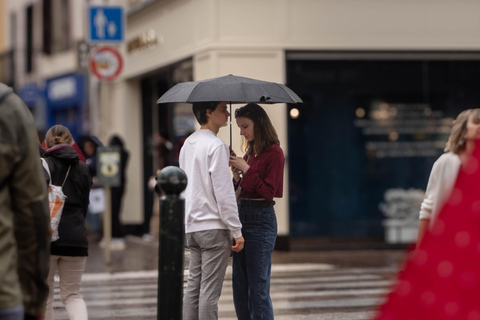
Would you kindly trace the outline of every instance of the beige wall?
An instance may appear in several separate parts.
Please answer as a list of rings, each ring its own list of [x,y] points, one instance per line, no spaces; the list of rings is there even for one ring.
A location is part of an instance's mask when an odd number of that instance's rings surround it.
[[[150,49],[126,56],[126,66],[122,76],[127,79],[215,48],[222,49],[325,50],[480,50],[480,19],[476,19],[476,13],[480,12],[480,1],[472,0],[451,1],[447,0],[280,0],[179,0],[158,1],[128,18],[127,41],[149,29],[153,29],[162,42]]]
[[[128,17],[126,36],[127,42],[150,29],[154,30],[159,40],[158,44],[146,50],[129,54],[125,52],[125,67],[119,81],[138,78],[148,73],[182,60],[193,57],[195,80],[233,74],[270,81],[285,83],[285,52],[289,50],[318,51],[368,51],[381,50],[400,51],[423,50],[480,50],[480,20],[475,16],[480,10],[480,0],[451,1],[447,0],[287,0],[165,0],[155,2],[142,10]],[[276,128],[288,162],[287,129],[287,113],[285,105],[265,105],[266,109]],[[288,173],[286,169],[284,197],[276,206],[279,223],[279,234],[288,234]],[[124,111],[127,118],[138,119],[141,107],[140,88],[132,83],[130,100],[132,104]],[[238,129],[234,123],[233,140],[234,149],[239,153],[240,139]],[[228,143],[228,127],[220,131],[219,136]],[[130,133],[138,140],[140,133]],[[117,128],[124,133],[131,129]]]
[[[130,154],[127,170],[127,182],[122,209],[121,218],[124,223],[133,224],[143,223],[143,212],[144,208],[143,197],[144,191],[148,189],[143,184],[143,163],[142,156],[143,152],[142,148],[143,144],[142,137],[142,110],[140,92],[138,89],[140,85],[138,80],[125,81],[108,83],[101,83],[101,101],[104,101],[101,106],[100,115],[102,121],[99,125],[101,129],[99,132],[99,136],[104,143],[107,144],[111,136],[115,134],[119,135],[124,141],[126,149]]]

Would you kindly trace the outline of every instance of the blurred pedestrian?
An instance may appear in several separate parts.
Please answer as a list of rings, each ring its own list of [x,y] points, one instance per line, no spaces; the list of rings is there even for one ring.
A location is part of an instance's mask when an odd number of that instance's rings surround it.
[[[277,223],[274,208],[274,197],[279,198],[283,197],[283,177],[285,160],[276,131],[264,109],[258,105],[251,103],[236,110],[235,114],[236,122],[240,129],[240,133],[246,141],[246,152],[244,158],[236,157],[232,151],[230,162],[234,178],[235,190],[241,188],[239,192],[239,214],[242,225],[242,232],[245,238],[245,250],[233,253],[233,276],[232,280],[234,301],[235,308],[238,319],[274,319],[273,310],[270,293],[271,259],[275,244],[277,233]]]
[[[103,146],[103,144],[95,135],[90,135],[85,138],[83,145],[83,149],[86,156],[86,161],[92,181],[89,199],[90,200],[90,204],[88,208],[87,219],[87,225],[90,231],[96,234],[100,239],[102,234],[101,225],[101,215],[105,209],[105,192],[103,188],[98,185],[97,170],[97,148]]]
[[[157,193],[155,189],[156,185],[156,176],[151,176],[148,182],[148,189],[152,192],[154,196],[152,209],[152,213],[149,224],[149,233],[146,233],[142,236],[143,240],[150,242],[158,240],[159,236],[159,228],[160,216],[159,218],[160,204],[159,206],[160,199],[163,195],[163,192]],[[157,172],[157,176],[160,174],[161,170],[159,169]]]
[[[51,243],[50,250],[50,270],[48,276],[48,282],[50,290],[47,301],[46,320],[53,319],[54,281],[54,275],[58,271],[60,282],[60,297],[66,308],[67,313],[70,319],[88,319],[87,308],[80,291],[82,277],[88,254],[88,244],[86,234],[85,222],[89,200],[89,194],[91,182],[89,171],[87,165],[79,160],[78,154],[72,146],[73,138],[68,128],[61,125],[55,125],[48,130],[45,138],[47,149],[45,153],[45,159],[49,168],[53,185],[63,185],[63,191],[66,196],[65,204],[58,229],[59,239]]]
[[[229,115],[225,102],[193,103],[193,112],[201,128],[187,138],[180,152],[180,167],[185,171],[189,182],[185,191],[185,224],[187,243],[190,249],[190,260],[188,282],[184,297],[183,320],[209,320],[218,319],[218,303],[231,251],[239,251],[243,249],[244,241],[241,231],[241,227],[228,163],[229,151],[225,143],[216,136],[220,128],[226,126]],[[231,232],[237,243],[232,247]]]
[[[74,142],[72,146],[76,151],[79,157],[79,160],[83,162],[86,162],[86,159],[81,149],[75,141]],[[45,141],[42,141],[41,144],[41,148],[42,146],[43,150],[41,150],[41,155],[43,158],[43,154],[45,151],[46,146]]]
[[[124,242],[125,230],[120,218],[121,206],[126,184],[126,170],[129,158],[129,154],[124,147],[124,143],[120,137],[115,135],[110,138],[109,145],[112,146],[116,146],[120,148],[120,178],[121,176],[120,186],[116,187],[111,187],[111,201],[112,233],[111,248],[114,249],[121,250],[125,249],[125,240]]]
[[[41,318],[45,310],[45,302],[48,292],[47,278],[49,257],[48,248],[50,240],[49,225],[49,214],[47,196],[47,191],[39,157],[38,141],[33,118],[30,111],[18,96],[14,94],[12,89],[0,83],[0,237],[0,319],[16,320]]]
[[[480,109],[468,109],[459,114],[453,124],[450,136],[445,149],[445,153],[437,159],[432,168],[427,186],[425,198],[421,205],[419,220],[420,218],[417,244],[420,243],[427,229],[431,227],[446,200],[451,193],[461,166],[465,164],[471,156],[476,141],[480,139]]]

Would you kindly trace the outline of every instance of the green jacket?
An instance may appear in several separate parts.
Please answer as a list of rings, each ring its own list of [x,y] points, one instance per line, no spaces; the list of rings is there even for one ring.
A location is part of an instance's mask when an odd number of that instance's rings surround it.
[[[32,115],[22,100],[5,85],[0,82],[0,310],[11,308],[23,304],[27,314],[36,315],[43,313],[48,292],[47,278],[49,265],[49,247],[50,243],[49,222],[49,214],[46,183],[40,160],[38,139]]]

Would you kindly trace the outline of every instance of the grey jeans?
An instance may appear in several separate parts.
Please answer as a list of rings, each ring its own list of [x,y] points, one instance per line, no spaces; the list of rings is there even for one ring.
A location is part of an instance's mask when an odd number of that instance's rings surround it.
[[[229,230],[207,230],[186,234],[188,245],[190,249],[190,256],[189,273],[187,287],[184,298],[183,313],[183,320],[211,320],[218,319],[218,308],[217,304],[220,297],[226,270],[230,255],[232,242]]]

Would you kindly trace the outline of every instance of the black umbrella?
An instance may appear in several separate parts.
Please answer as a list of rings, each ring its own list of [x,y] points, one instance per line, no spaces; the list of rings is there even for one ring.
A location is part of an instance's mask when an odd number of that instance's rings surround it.
[[[294,104],[304,102],[294,92],[285,85],[281,84],[232,75],[192,82],[180,83],[174,86],[159,98],[156,104],[169,103],[175,103],[179,102],[188,103],[218,101],[224,101],[232,103],[290,103]]]
[[[224,101],[230,103],[230,114],[231,112],[231,103],[265,103],[269,104],[280,103],[289,103],[294,104],[303,102],[294,92],[285,85],[281,84],[232,75],[197,81],[180,83],[174,86],[159,98],[156,104],[171,103],[192,103],[199,102]],[[230,122],[230,146],[232,137],[231,120]]]

